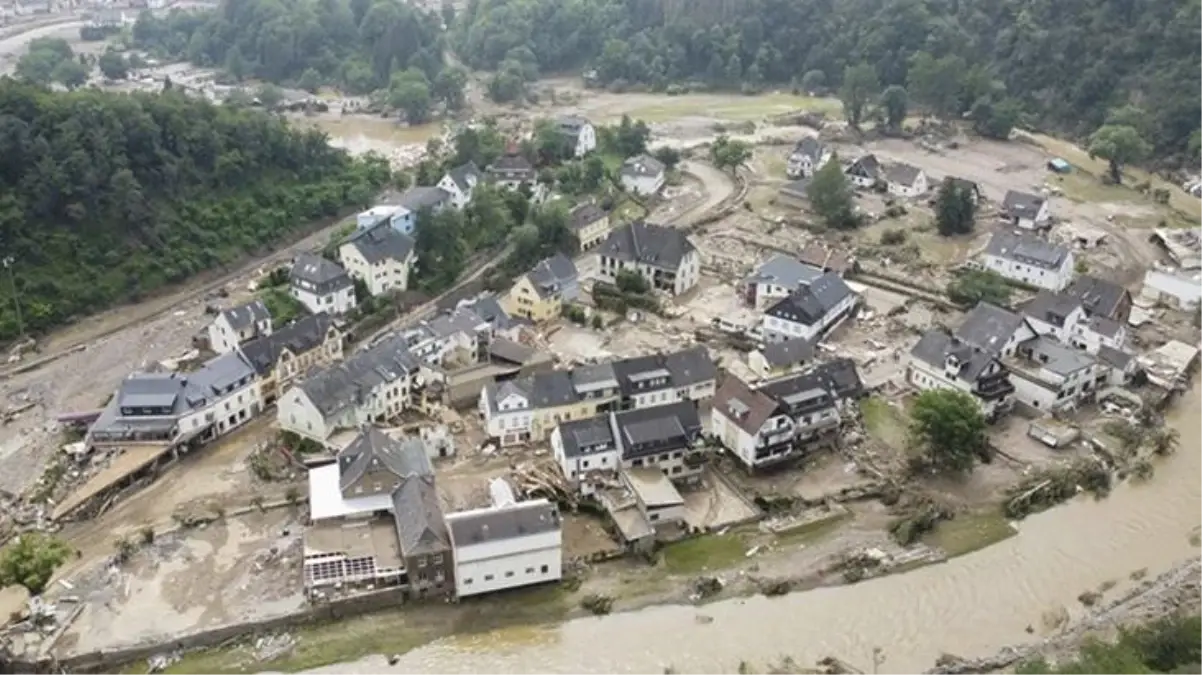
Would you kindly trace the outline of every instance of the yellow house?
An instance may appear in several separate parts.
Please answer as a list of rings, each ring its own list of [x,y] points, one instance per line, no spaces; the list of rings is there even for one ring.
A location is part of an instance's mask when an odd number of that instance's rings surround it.
[[[548,321],[558,317],[565,302],[570,302],[576,299],[579,290],[576,267],[571,260],[562,254],[557,255],[539,262],[531,271],[517,280],[506,296],[504,309],[511,315],[522,316],[534,322]]]
[[[603,242],[609,235],[611,227],[610,215],[591,202],[578,205],[569,213],[569,226],[578,239],[582,251],[589,250]]]
[[[334,325],[329,315],[323,312],[296,320],[272,334],[244,343],[239,349],[261,378],[261,391],[264,402],[269,405],[276,400],[279,394],[312,368],[328,365],[343,358],[343,334]]]

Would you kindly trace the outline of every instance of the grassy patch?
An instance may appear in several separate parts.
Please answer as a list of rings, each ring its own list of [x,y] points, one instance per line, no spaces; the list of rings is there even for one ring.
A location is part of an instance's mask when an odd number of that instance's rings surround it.
[[[682,575],[696,574],[705,571],[714,571],[730,567],[745,559],[746,547],[741,538],[734,534],[708,535],[668,545],[662,553],[666,570],[671,574]]]
[[[940,548],[950,557],[960,556],[979,550],[1015,535],[1016,531],[998,509],[990,509],[977,512],[959,514],[955,518],[939,523],[934,531],[923,538],[926,544]]]
[[[831,116],[840,116],[841,105],[837,100],[804,96],[797,96],[787,93],[774,93],[755,96],[692,94],[670,97],[664,94],[662,101],[634,108],[626,112],[634,119],[642,119],[648,122],[664,122],[686,117],[705,117],[733,121],[757,120],[769,116],[799,110],[823,112]]]
[[[908,421],[903,410],[891,405],[884,399],[878,396],[873,396],[861,401],[861,410],[866,428],[869,434],[886,444],[898,450],[905,450],[907,446],[907,433]]]
[[[627,199],[616,205],[613,211],[612,223],[615,227],[619,224],[627,223],[645,217],[646,213],[644,208],[631,199]]]

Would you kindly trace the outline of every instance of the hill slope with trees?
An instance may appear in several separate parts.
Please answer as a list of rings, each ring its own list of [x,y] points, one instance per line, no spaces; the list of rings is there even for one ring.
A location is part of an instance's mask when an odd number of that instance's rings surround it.
[[[970,113],[988,119],[1000,108],[1036,127],[1085,138],[1127,105],[1136,105],[1137,129],[1156,157],[1197,155],[1202,107],[1199,80],[1200,0],[778,0],[474,0],[455,20],[450,41],[466,64],[516,78],[522,73],[591,69],[598,83],[619,89],[637,84],[663,90],[675,82],[698,81],[708,86],[753,91],[768,85],[792,84],[809,91],[838,91],[847,84],[874,96],[892,85],[906,88],[913,107],[951,119]]]
[[[323,133],[290,129],[282,120],[258,113],[217,106],[176,93],[123,95],[89,91],[54,93],[6,78],[0,81],[0,252],[13,258],[13,270],[27,330],[43,331],[82,315],[93,313],[267,248],[292,236],[313,221],[337,215],[351,205],[366,205],[390,176],[382,159],[356,160],[329,146]],[[0,341],[17,335],[17,319],[6,278],[0,281]]]

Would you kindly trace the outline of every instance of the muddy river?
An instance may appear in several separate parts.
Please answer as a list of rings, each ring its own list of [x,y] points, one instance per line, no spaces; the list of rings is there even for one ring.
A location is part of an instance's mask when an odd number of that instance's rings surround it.
[[[313,671],[332,673],[401,672],[571,672],[575,673],[658,672],[670,665],[683,672],[734,672],[741,659],[761,664],[788,654],[804,664],[832,654],[868,670],[874,645],[883,647],[887,658],[882,668],[885,672],[918,672],[929,667],[943,651],[971,657],[991,654],[1003,646],[1033,640],[1025,630],[1029,624],[1039,629],[1043,612],[1064,606],[1074,615],[1082,610],[1076,596],[1107,581],[1119,581],[1116,593],[1129,586],[1129,573],[1145,567],[1151,576],[1198,552],[1190,537],[1200,523],[1200,443],[1197,413],[1202,402],[1197,385],[1170,413],[1170,421],[1181,433],[1180,451],[1157,467],[1156,477],[1146,484],[1120,486],[1104,501],[1083,498],[1023,521],[1017,537],[947,563],[846,587],[828,588],[776,598],[731,599],[702,607],[666,606],[536,628],[518,628],[441,640],[405,654],[393,668],[378,656]],[[698,613],[714,618],[711,624],[697,622]]]

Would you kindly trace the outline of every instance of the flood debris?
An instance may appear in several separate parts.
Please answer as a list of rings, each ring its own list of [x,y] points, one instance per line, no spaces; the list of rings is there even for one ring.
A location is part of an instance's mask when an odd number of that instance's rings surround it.
[[[1085,457],[1068,464],[1036,471],[1006,491],[1006,498],[1003,504],[1003,512],[1006,517],[1017,520],[1059,504],[1084,491],[1100,497],[1108,494],[1112,483],[1112,473],[1105,464],[1095,458]]]
[[[610,613],[614,602],[613,598],[607,595],[593,593],[585,596],[580,602],[580,606],[584,609],[596,615],[605,615]]]

